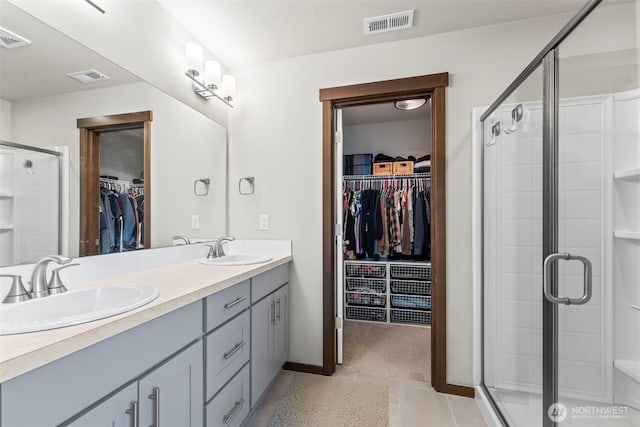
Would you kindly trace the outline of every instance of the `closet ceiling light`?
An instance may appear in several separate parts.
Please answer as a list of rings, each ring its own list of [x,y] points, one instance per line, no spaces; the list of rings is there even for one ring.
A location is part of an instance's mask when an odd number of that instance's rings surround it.
[[[394,105],[396,109],[403,110],[413,110],[418,108],[422,106],[426,103],[426,99],[408,99],[410,100],[406,100],[396,101]]]

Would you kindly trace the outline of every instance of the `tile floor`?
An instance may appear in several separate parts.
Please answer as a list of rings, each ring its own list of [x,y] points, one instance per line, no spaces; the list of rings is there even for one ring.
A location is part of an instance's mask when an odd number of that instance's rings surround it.
[[[335,375],[340,378],[349,379],[356,381],[387,384],[389,392],[389,427],[482,427],[486,425],[477,405],[473,399],[450,395],[441,394],[434,391],[430,383],[384,377],[369,374],[357,373],[339,369]],[[293,377],[300,374],[290,371],[282,371],[278,376],[247,423],[245,427],[263,427],[267,425],[280,400],[285,393]]]

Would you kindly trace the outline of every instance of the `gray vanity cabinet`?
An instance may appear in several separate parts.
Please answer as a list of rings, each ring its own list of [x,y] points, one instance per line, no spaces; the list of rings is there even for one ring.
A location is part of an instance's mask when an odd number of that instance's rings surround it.
[[[154,372],[174,367],[176,359],[187,365],[191,363],[182,362],[182,355],[191,351],[198,353],[199,368],[195,365],[188,367],[199,373],[200,386],[194,388],[196,394],[191,395],[194,406],[194,417],[202,416],[202,311],[202,302],[198,301],[173,311],[50,363],[7,381],[2,384],[0,420],[0,427],[24,427],[66,425],[95,427],[93,420],[102,417],[120,420],[123,412],[129,409],[132,401],[140,400],[140,416],[145,416],[142,412],[143,400],[147,400],[141,388],[140,396],[121,398],[119,391],[148,377]],[[175,378],[182,375],[182,370],[176,368]],[[37,402],[38,410],[33,410],[33,402]],[[197,342],[195,350],[188,344]]]
[[[274,320],[271,315],[275,316],[273,309],[273,297],[269,296],[252,306],[251,312],[252,316],[251,323],[252,344],[251,351],[251,377],[252,389],[251,403],[253,408],[271,381],[271,374],[273,367],[272,357],[273,351],[273,324]]]
[[[130,427],[134,424],[133,420],[136,415],[138,400],[138,393],[137,384],[134,383],[120,391],[99,405],[89,412],[69,424],[68,427]]]
[[[286,361],[288,357],[288,321],[289,313],[288,309],[289,291],[289,286],[285,285],[274,293],[275,317],[274,328],[273,365],[272,370],[277,373]]]
[[[289,274],[288,265],[284,265],[255,277],[252,281],[251,334],[251,406],[255,406],[288,357],[288,305],[289,295],[288,278]]]
[[[153,371],[139,381],[139,425],[144,426],[172,426],[199,427],[203,425],[203,414],[202,410],[203,396],[203,382],[202,341],[198,341],[187,349]]]
[[[0,395],[0,427],[68,426],[77,427],[104,427],[159,426],[202,427],[206,413],[207,426],[236,427],[244,422],[252,406],[257,402],[280,369],[288,356],[288,289],[289,265],[285,264],[130,329],[7,381],[3,383]],[[37,410],[33,411],[33,402],[38,402]]]
[[[203,380],[202,357],[202,343],[199,341],[194,344],[134,383],[121,390],[69,424],[62,424],[71,427],[129,427],[134,425],[149,426],[170,426],[199,427],[203,425],[202,400]],[[137,415],[138,425],[133,421]]]

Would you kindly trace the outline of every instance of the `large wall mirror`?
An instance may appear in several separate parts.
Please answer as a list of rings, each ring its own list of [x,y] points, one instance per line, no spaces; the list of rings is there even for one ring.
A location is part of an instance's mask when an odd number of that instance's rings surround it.
[[[0,266],[33,262],[46,255],[59,253],[73,257],[171,245],[176,234],[210,239],[224,234],[226,227],[227,172],[226,167],[226,128],[33,17],[5,0],[0,0],[0,27],[31,42],[18,47],[0,46],[0,199]],[[100,198],[95,201],[95,209],[81,208],[81,194],[86,194],[83,186],[90,186],[93,193],[99,193],[105,187],[134,196],[144,195],[144,206],[149,208],[139,220],[149,217],[148,226],[143,233],[137,232],[133,241],[107,246],[100,242],[100,229],[91,235],[90,251],[81,249],[81,224],[100,224]],[[104,159],[94,180],[86,179],[86,162],[81,155],[82,121],[132,114],[148,114],[146,124],[112,128],[113,134],[97,126],[103,146],[91,153],[94,160]],[[194,182],[204,178],[211,180],[207,196],[194,195]],[[68,76],[79,71],[84,82]],[[11,42],[4,34],[2,39]]]

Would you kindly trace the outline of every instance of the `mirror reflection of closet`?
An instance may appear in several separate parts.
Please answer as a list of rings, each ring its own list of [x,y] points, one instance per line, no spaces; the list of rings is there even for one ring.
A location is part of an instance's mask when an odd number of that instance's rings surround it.
[[[81,256],[131,251],[150,247],[151,236],[150,229],[150,181],[150,168],[151,122],[154,116],[150,111],[77,119],[80,132],[80,233],[79,252]]]
[[[129,251],[144,248],[144,149],[143,128],[132,129],[103,132],[100,137],[100,254]]]

